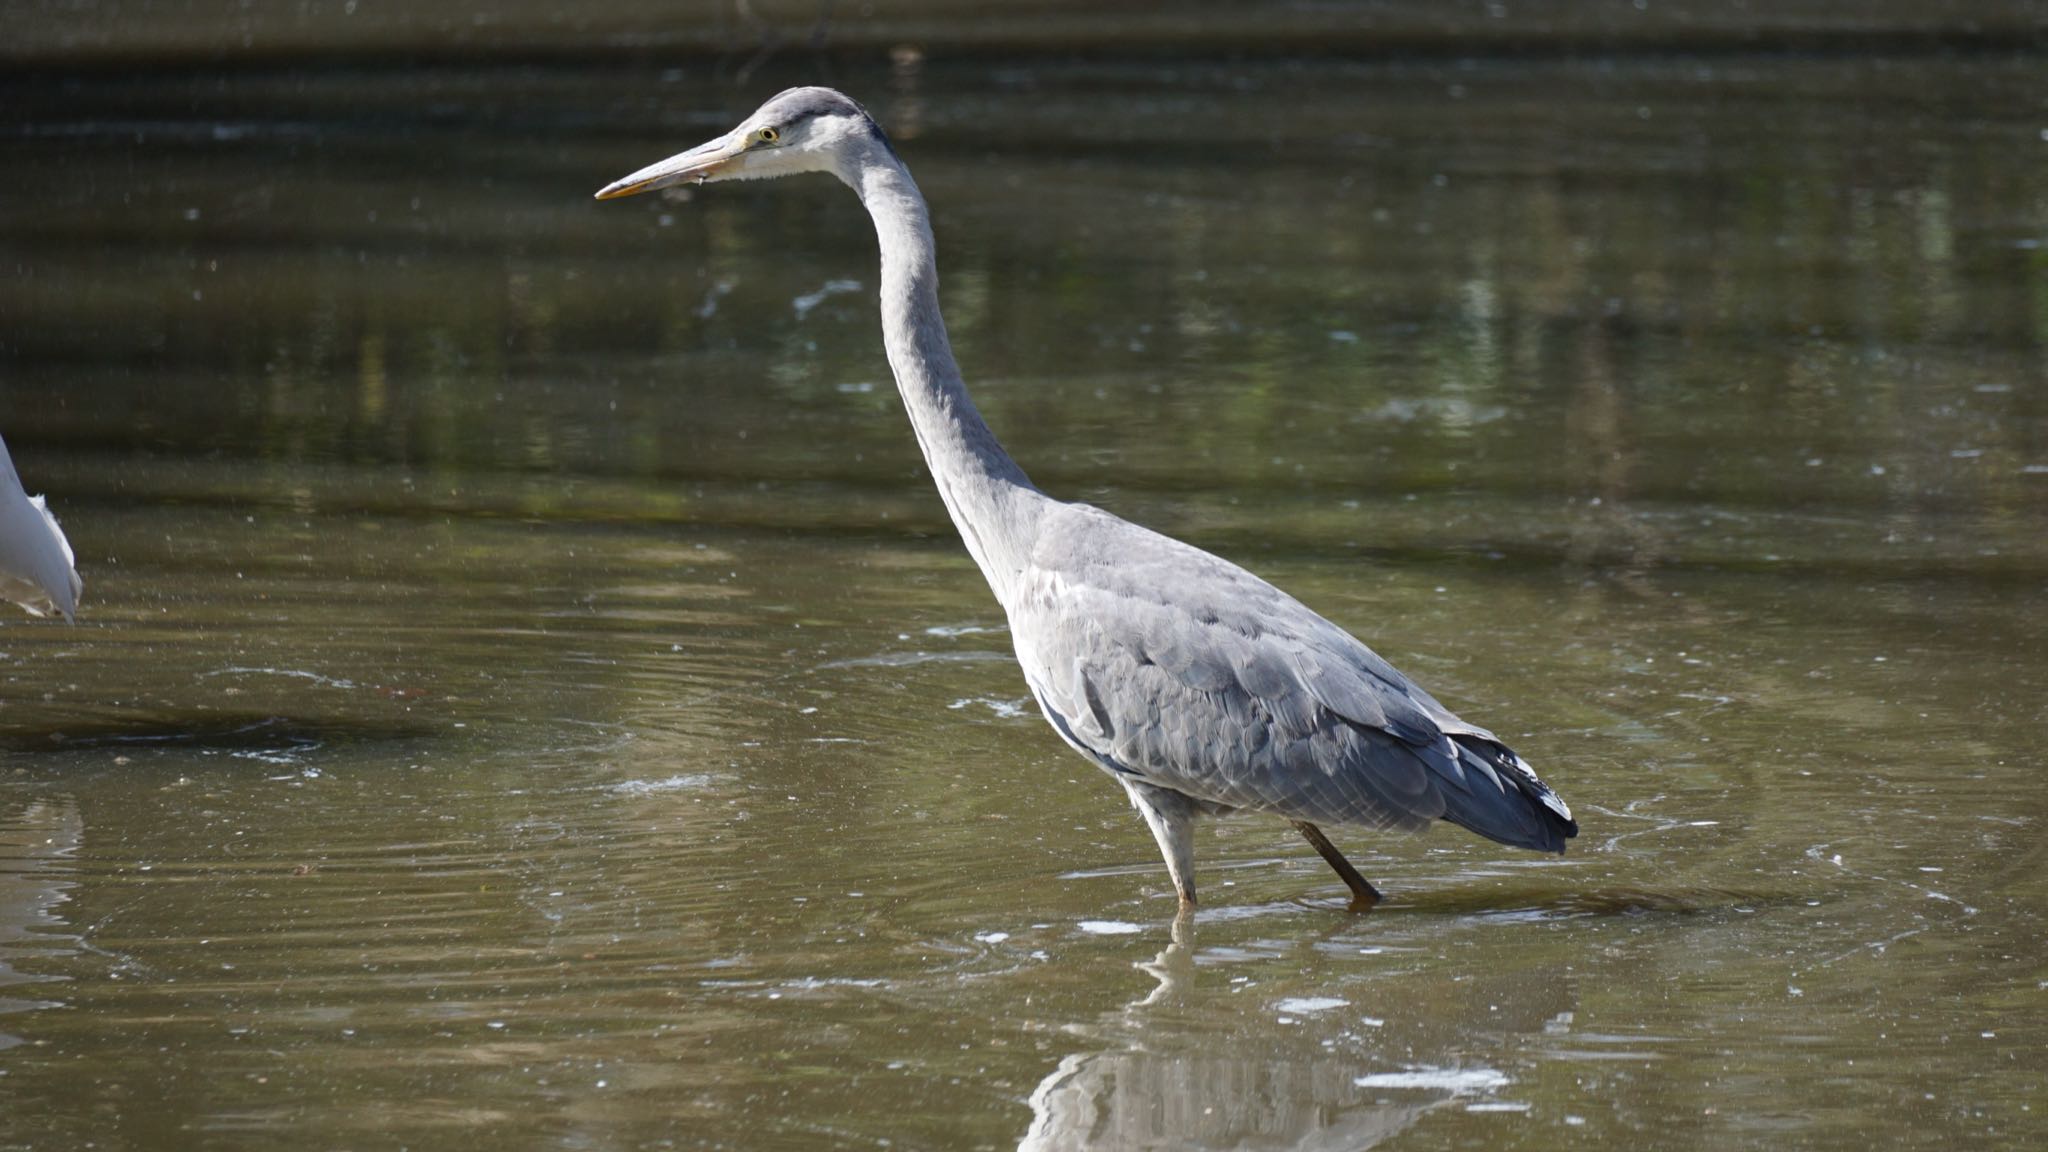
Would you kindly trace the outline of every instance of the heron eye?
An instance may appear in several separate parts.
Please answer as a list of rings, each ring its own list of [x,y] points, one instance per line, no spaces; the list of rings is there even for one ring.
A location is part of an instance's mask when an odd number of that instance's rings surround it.
[[[764,127],[757,130],[756,139],[763,143],[775,143],[779,138],[779,134],[776,129],[769,127]]]

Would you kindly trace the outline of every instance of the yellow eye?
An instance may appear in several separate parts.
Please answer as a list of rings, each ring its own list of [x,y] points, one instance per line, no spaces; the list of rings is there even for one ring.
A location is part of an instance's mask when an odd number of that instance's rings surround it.
[[[779,134],[777,130],[771,127],[763,127],[756,130],[754,135],[757,142],[771,144],[778,142]]]

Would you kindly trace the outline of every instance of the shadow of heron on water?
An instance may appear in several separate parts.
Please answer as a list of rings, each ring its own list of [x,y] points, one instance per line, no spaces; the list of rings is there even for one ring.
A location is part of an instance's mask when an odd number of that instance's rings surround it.
[[[1409,893],[1390,898],[1367,915],[1376,919],[1421,915],[1469,917],[1490,920],[1550,920],[1653,915],[1671,916],[1704,915],[1745,910],[1788,902],[1795,897],[1791,892],[1744,891],[1700,885],[1678,886],[1659,889],[1624,884],[1560,891],[1552,887],[1459,888]],[[1342,910],[1343,904],[1318,902],[1311,905]]]

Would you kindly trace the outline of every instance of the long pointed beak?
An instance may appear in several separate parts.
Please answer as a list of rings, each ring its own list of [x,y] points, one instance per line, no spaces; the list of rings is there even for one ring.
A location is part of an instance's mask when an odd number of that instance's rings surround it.
[[[649,166],[608,185],[595,194],[597,200],[615,199],[656,190],[686,181],[705,182],[721,175],[745,150],[740,139],[734,134],[728,134]]]

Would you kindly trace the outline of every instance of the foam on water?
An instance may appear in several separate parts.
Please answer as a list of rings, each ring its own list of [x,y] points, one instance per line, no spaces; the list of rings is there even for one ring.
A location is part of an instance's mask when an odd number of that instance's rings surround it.
[[[1143,930],[1140,925],[1124,921],[1110,920],[1083,920],[1076,925],[1082,933],[1101,936],[1137,934]]]
[[[1299,997],[1284,999],[1276,1004],[1275,1008],[1278,1012],[1292,1014],[1311,1014],[1328,1011],[1348,1006],[1349,1002],[1343,999],[1332,997]]]
[[[1370,1074],[1353,1079],[1356,1086],[1370,1088],[1431,1090],[1460,1094],[1494,1090],[1510,1083],[1509,1077],[1496,1070],[1484,1068],[1416,1068],[1408,1071]]]

